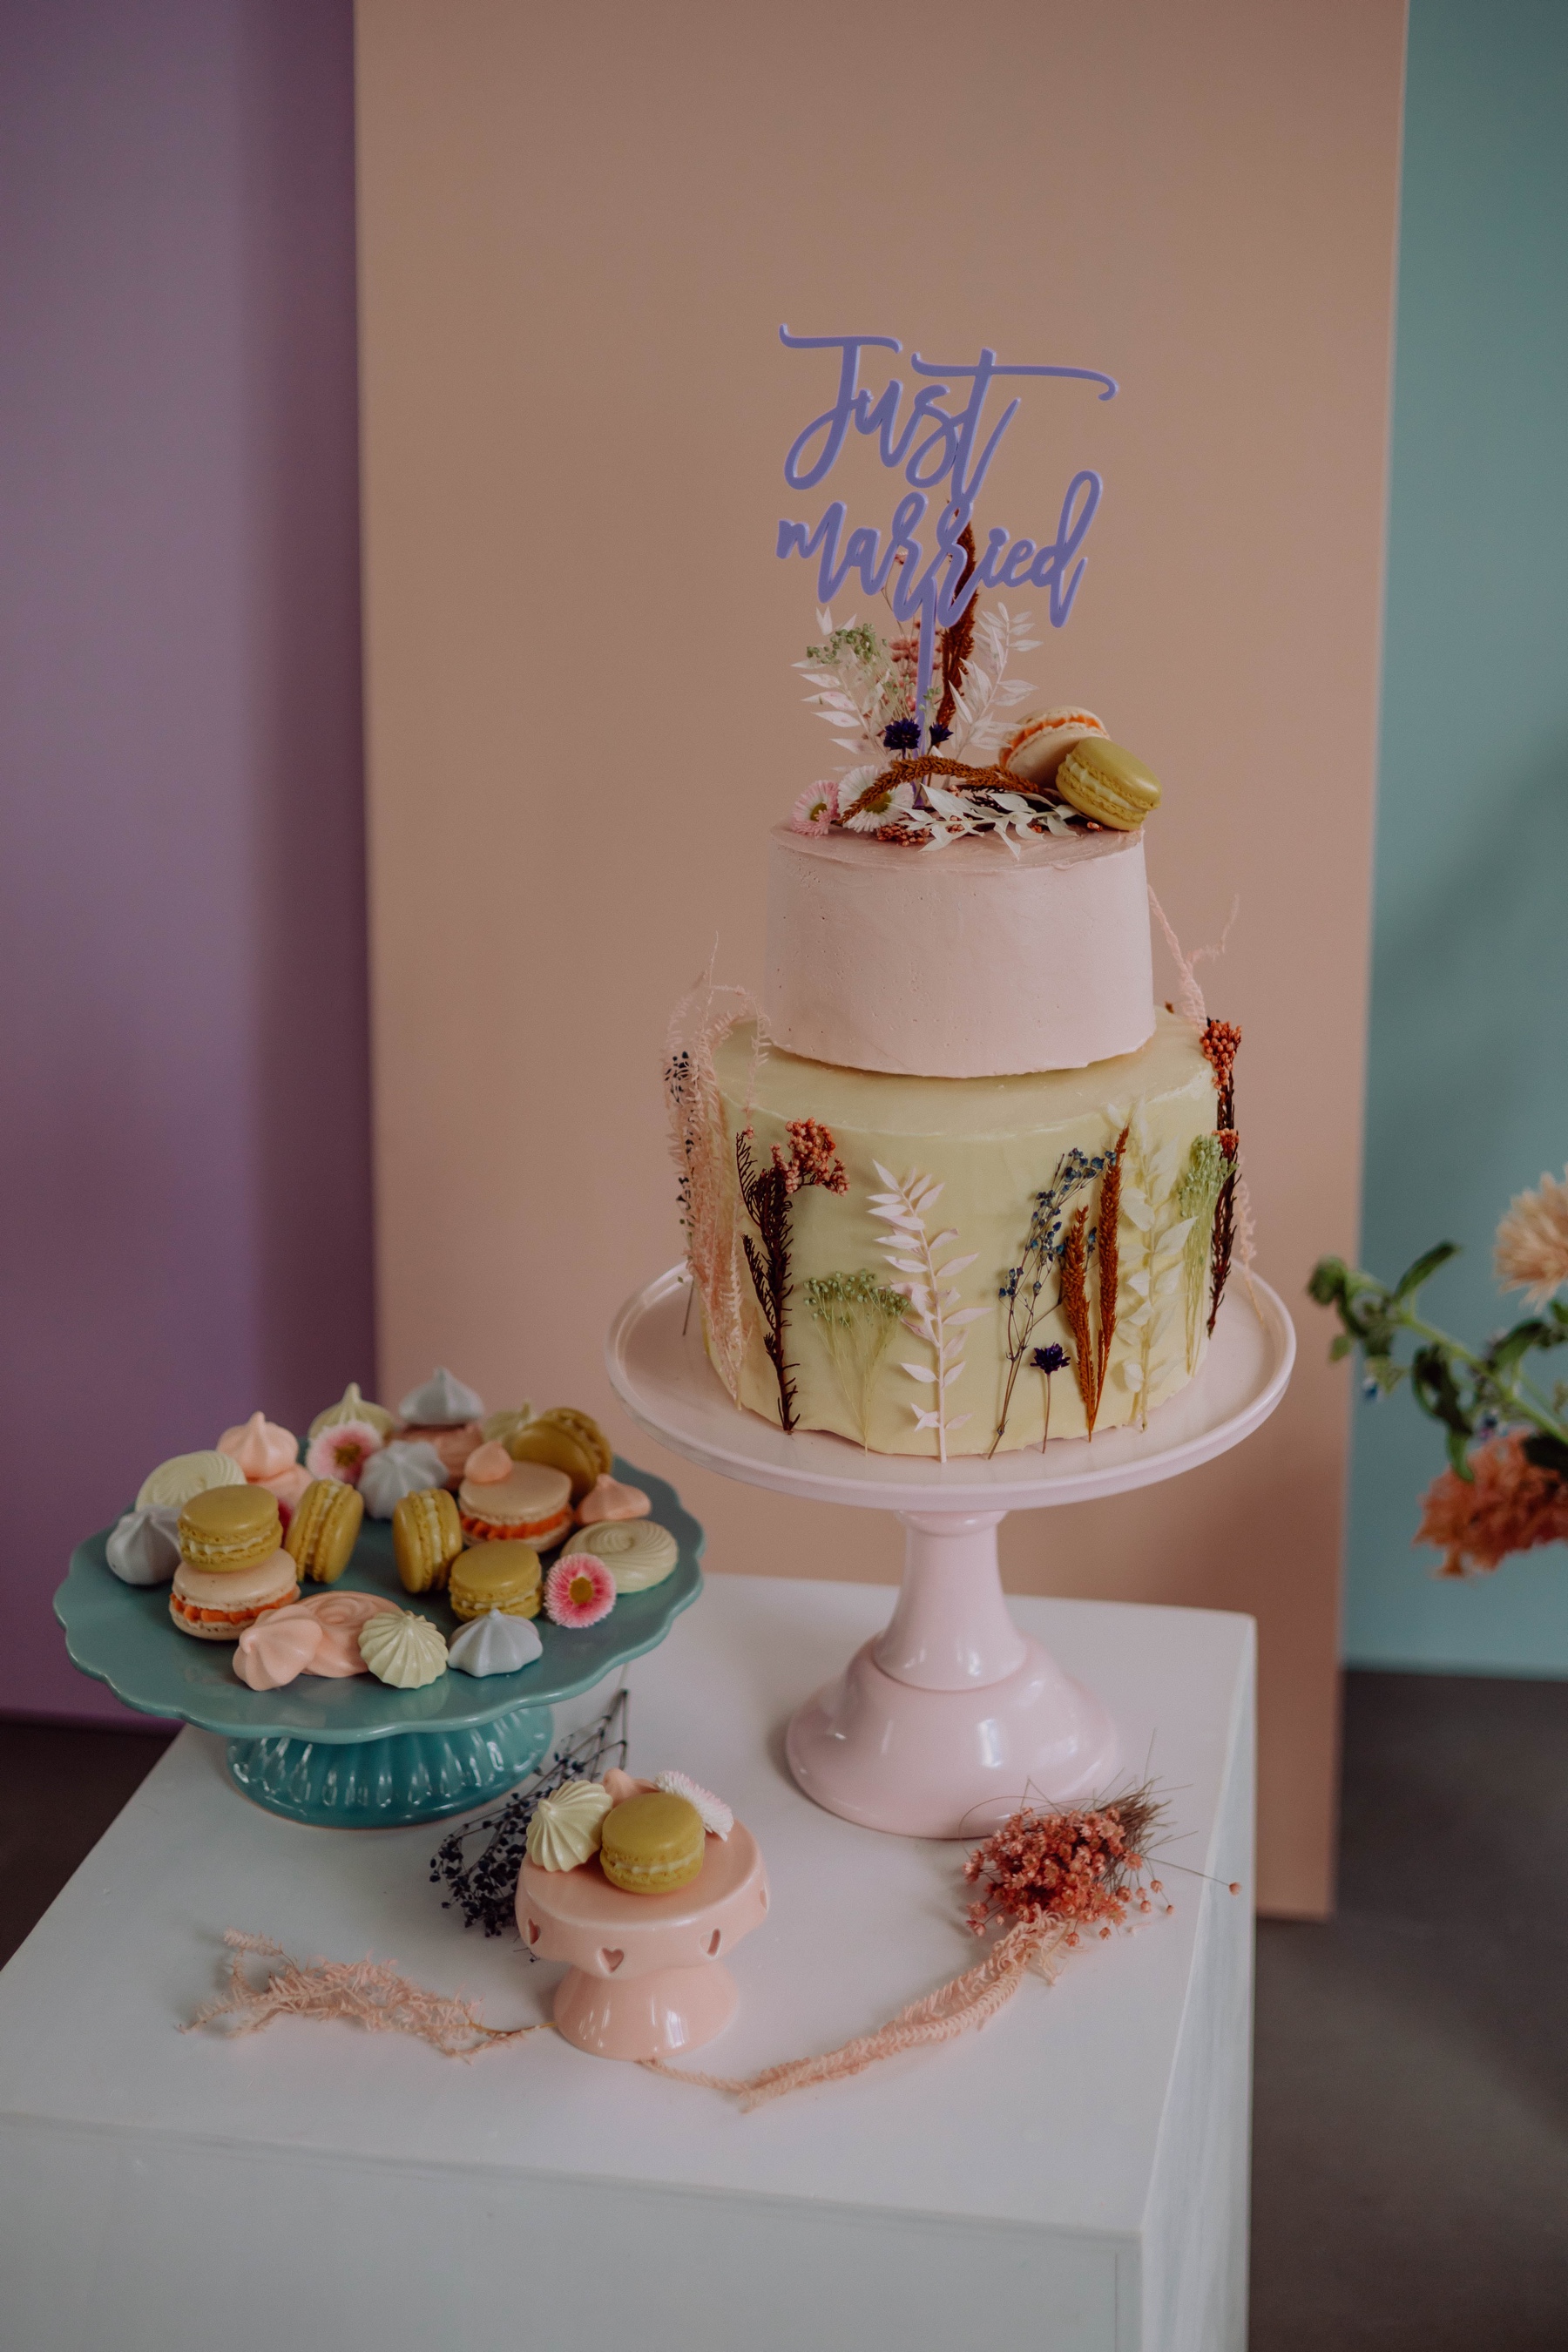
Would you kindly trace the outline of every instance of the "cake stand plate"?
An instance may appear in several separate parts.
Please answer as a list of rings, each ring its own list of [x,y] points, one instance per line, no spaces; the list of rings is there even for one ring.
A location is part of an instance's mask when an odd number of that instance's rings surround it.
[[[253,1692],[232,1672],[233,1645],[198,1641],[178,1631],[169,1616],[168,1588],[127,1587],[106,1566],[106,1529],[78,1547],[54,1603],[73,1663],[140,1712],[188,1721],[226,1738],[228,1774],[244,1793],[270,1811],[314,1826],[371,1828],[429,1822],[479,1807],[511,1788],[541,1761],[552,1745],[553,1705],[578,1696],[663,1640],[674,1620],[700,1592],[703,1533],[668,1483],[617,1459],[614,1475],[648,1492],[654,1518],[677,1537],[680,1557],[671,1575],[647,1591],[621,1595],[610,1615],[588,1629],[565,1630],[538,1619],[543,1654],[515,1675],[476,1678],[453,1671],[421,1689],[399,1692],[366,1675],[339,1681],[304,1675],[280,1690]],[[383,1592],[431,1621],[449,1639],[459,1623],[442,1595],[405,1593],[395,1570],[390,1523],[366,1518],[349,1568],[332,1589]]]
[[[1296,1354],[1293,1324],[1278,1295],[1255,1277],[1256,1307],[1238,1282],[1226,1296],[1199,1375],[1152,1414],[1149,1430],[1118,1429],[1032,1451],[939,1462],[867,1453],[831,1433],[784,1431],[735,1407],[708,1360],[686,1269],[676,1267],[629,1300],[614,1321],[605,1350],[610,1381],[633,1419],[678,1454],[721,1475],[787,1495],[893,1512],[905,1528],[904,1577],[889,1627],[792,1718],[785,1746],[795,1780],[819,1804],[860,1824],[904,1834],[952,1838],[983,1835],[1028,1797],[1069,1804],[1104,1790],[1118,1764],[1115,1727],[1104,1706],[1015,1625],[1001,1589],[996,1531],[1008,1511],[1097,1499],[1177,1476],[1237,1444],[1268,1418],[1286,1389]]]

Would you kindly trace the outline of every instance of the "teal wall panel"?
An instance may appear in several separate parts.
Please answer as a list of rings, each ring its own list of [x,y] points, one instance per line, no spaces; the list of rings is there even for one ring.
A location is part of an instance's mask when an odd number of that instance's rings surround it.
[[[1568,6],[1561,0],[1413,0],[1407,74],[1378,825],[1363,1264],[1389,1276],[1442,1236],[1466,1247],[1426,1294],[1432,1318],[1462,1335],[1487,1333],[1523,1309],[1498,1294],[1489,1272],[1490,1233],[1511,1194],[1568,1161]],[[1436,1554],[1410,1548],[1422,1489],[1443,1462],[1438,1434],[1404,1396],[1356,1407],[1345,1635],[1350,1664],[1568,1675],[1568,1550],[1559,1547],[1510,1562],[1485,1583],[1435,1580]],[[1326,1344],[1327,1317],[1305,1307],[1310,1344]]]

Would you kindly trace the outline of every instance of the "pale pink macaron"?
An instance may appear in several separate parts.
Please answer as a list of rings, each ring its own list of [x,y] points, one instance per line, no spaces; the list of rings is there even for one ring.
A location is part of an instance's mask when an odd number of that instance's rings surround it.
[[[579,1526],[631,1520],[648,1516],[651,1510],[650,1497],[644,1491],[605,1474],[600,1476],[577,1507],[576,1516]]]
[[[1102,722],[1092,713],[1074,707],[1062,707],[1039,713],[1021,722],[1005,741],[997,756],[997,764],[1017,777],[1026,789],[1038,791],[1049,787],[1068,751],[1088,737],[1106,735]]]

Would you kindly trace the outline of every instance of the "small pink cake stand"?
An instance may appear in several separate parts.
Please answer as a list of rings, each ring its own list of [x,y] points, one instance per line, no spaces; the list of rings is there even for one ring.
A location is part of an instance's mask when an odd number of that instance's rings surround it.
[[[708,1838],[702,1872],[686,1887],[666,1895],[630,1895],[606,1881],[596,1858],[574,1870],[550,1873],[525,1860],[520,1874],[516,1912],[521,1934],[538,1958],[571,1964],[556,1990],[552,2015],[562,2035],[592,2054],[636,2062],[699,2047],[722,2032],[738,2004],[734,1981],[721,1958],[762,1922],[768,1906],[767,1884],[760,1853],[750,1832],[737,1822],[727,1839]]]
[[[1294,1327],[1278,1295],[1255,1276],[1256,1310],[1238,1277],[1227,1293],[1200,1374],[1152,1415],[1149,1430],[1116,1429],[1036,1450],[939,1462],[868,1453],[826,1433],[785,1432],[733,1405],[707,1360],[685,1268],[673,1268],[628,1301],[613,1323],[605,1351],[610,1381],[634,1420],[675,1453],[722,1475],[785,1494],[894,1512],[905,1528],[904,1578],[889,1625],[793,1717],[786,1740],[789,1766],[803,1790],[828,1810],[870,1828],[947,1839],[983,1835],[1028,1796],[1067,1803],[1103,1791],[1118,1763],[1115,1727],[1105,1706],[1014,1623],[1001,1587],[996,1531],[1008,1511],[1089,1500],[1153,1484],[1201,1465],[1239,1443],[1268,1419],[1284,1392],[1295,1358]]]

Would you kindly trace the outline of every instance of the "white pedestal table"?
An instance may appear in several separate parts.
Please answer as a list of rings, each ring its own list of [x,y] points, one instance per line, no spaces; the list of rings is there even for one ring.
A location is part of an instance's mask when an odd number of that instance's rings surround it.
[[[1244,2320],[1252,1867],[1253,1626],[1236,1615],[1081,1602],[1016,1601],[1018,1623],[1112,1706],[1127,1748],[1169,1789],[1173,1835],[1161,1868],[1176,1911],[1073,1958],[1054,1988],[1031,1978],[984,2032],[755,2112],[542,2035],[461,2063],[407,2039],[293,2020],[242,2041],[174,2030],[216,1987],[228,1926],[269,1935],[297,1957],[390,1958],[425,1986],[475,1996],[491,2023],[547,2016],[557,1971],[462,1927],[427,1879],[431,1828],[351,1832],[296,1825],[251,1805],[226,1778],[222,1740],[187,1727],[0,1977],[0,2343],[21,2352],[263,2352],[295,2339],[345,2352],[416,2352],[511,2342],[557,2352],[938,2352],[974,2339],[1058,2352],[1242,2352]],[[731,2074],[841,2043],[973,1961],[957,1846],[873,1832],[807,1802],[784,1769],[782,1737],[791,1707],[886,1620],[885,1589],[717,1576],[660,1649],[631,1666],[633,1769],[680,1766],[726,1796],[760,1841],[773,1896],[766,1921],[734,1953],[737,2018],[692,2063]]]

